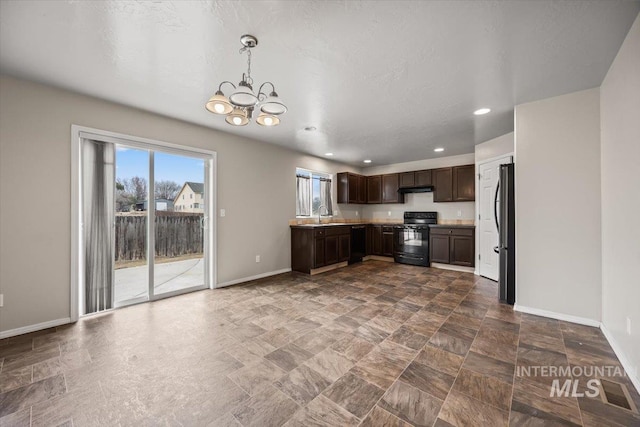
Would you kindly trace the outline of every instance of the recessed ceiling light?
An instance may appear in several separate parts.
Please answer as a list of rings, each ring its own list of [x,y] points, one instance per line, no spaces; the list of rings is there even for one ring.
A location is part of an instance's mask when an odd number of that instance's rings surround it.
[[[308,126],[303,129],[306,131],[315,131],[317,128],[313,126]]]
[[[324,154],[326,155],[324,156],[333,156],[333,153],[329,152]]]
[[[472,114],[477,115],[483,115],[488,113],[492,110],[489,108],[481,108],[477,110]]]
[[[366,160],[365,160],[362,162],[369,164],[367,163],[371,163],[373,161],[369,159]]]
[[[443,152],[444,150],[444,148],[440,147],[436,148],[435,147],[434,152]]]

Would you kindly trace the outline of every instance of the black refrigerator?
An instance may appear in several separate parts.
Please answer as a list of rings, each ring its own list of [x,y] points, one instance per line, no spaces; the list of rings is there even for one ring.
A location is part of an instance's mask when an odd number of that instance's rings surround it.
[[[494,203],[495,219],[499,235],[498,246],[493,249],[499,254],[499,300],[513,305],[515,302],[515,220],[514,177],[514,163],[510,163],[501,165],[499,179]]]

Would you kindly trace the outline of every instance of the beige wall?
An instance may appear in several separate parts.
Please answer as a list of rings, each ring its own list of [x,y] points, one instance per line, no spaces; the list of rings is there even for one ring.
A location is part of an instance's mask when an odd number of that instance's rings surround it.
[[[515,113],[516,257],[516,305],[599,321],[601,317],[600,159],[599,89],[596,88],[516,106]]]
[[[489,159],[493,159],[500,156],[514,152],[514,132],[509,133],[501,136],[477,145],[475,147],[475,163],[477,164]]]
[[[363,217],[373,219],[383,219],[402,220],[404,211],[438,211],[440,220],[474,220],[475,214],[475,206],[474,202],[433,203],[433,193],[406,194],[404,204],[363,205]],[[384,174],[462,165],[474,163],[474,155],[470,154],[460,155],[401,163],[389,165],[370,167],[363,169],[363,175],[369,175]]]
[[[635,376],[636,387],[640,384],[638,370],[640,366],[640,282],[637,271],[640,260],[640,223],[637,217],[640,206],[640,14],[632,27],[605,78],[600,91],[601,100],[600,111],[601,116],[602,234],[603,324],[628,361],[629,374]],[[631,319],[631,335],[627,334],[626,327],[627,318]]]
[[[340,164],[290,151],[279,147],[65,91],[3,76],[0,80],[0,292],[4,294],[4,307],[0,309],[0,332],[69,317],[70,261],[70,225],[71,125],[75,124],[114,132],[216,151],[218,160],[217,195],[218,208],[226,208],[226,217],[217,219],[217,279],[219,283],[290,267],[290,236],[288,220],[295,218],[295,167],[301,167],[333,173],[346,170],[361,171]],[[356,207],[340,206],[340,215],[354,218]],[[256,263],[254,257],[261,254],[261,263]]]

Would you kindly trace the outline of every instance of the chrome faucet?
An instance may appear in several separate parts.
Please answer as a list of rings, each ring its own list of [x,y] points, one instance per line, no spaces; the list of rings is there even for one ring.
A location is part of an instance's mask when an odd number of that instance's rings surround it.
[[[318,208],[318,224],[322,223],[321,222],[321,209],[324,207],[326,211],[326,206],[322,205],[321,204]]]

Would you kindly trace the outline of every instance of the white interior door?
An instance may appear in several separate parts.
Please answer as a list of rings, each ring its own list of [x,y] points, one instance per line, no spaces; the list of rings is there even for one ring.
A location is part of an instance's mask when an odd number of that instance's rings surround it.
[[[495,198],[499,175],[499,168],[501,164],[509,163],[513,160],[511,156],[505,156],[479,165],[479,210],[480,214],[479,221],[479,271],[480,275],[497,281],[499,273],[499,258],[498,254],[494,252],[494,247],[498,245],[498,231],[496,226],[495,209],[500,207],[495,206]]]

